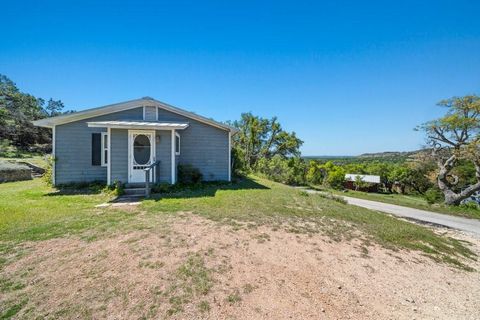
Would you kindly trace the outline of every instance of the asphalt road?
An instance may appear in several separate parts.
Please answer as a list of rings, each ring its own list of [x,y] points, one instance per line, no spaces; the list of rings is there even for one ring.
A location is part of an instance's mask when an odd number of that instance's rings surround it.
[[[464,231],[480,237],[480,220],[466,218],[454,216],[433,212],[407,207],[374,201],[355,198],[343,196],[343,197],[349,204],[369,209],[387,213],[400,217],[416,220],[425,223],[433,224]],[[308,190],[309,193],[316,193],[319,191]]]
[[[448,215],[412,208],[379,202],[355,198],[349,197],[343,197],[350,204],[374,210],[389,213],[401,217],[412,219],[456,229],[475,234],[480,237],[480,220],[466,218]]]

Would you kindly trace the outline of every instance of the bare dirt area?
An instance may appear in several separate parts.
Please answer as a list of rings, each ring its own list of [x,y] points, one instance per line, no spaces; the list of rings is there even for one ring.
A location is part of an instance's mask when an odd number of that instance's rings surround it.
[[[0,301],[24,300],[24,306],[16,318],[91,318],[124,319],[128,318],[219,319],[478,319],[480,315],[480,266],[478,262],[469,263],[476,271],[468,272],[435,262],[416,253],[389,250],[373,245],[366,247],[363,242],[356,240],[336,242],[318,233],[298,234],[266,226],[239,226],[224,225],[188,213],[170,217],[167,227],[129,233],[89,242],[75,238],[64,238],[25,244],[25,256],[5,267],[1,277],[22,285],[21,289],[3,293]],[[480,255],[480,240],[459,234],[462,239],[472,242],[472,250]]]

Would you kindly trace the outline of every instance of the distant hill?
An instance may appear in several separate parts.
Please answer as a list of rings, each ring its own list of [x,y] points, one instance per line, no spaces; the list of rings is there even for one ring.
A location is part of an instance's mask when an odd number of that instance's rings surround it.
[[[306,156],[302,158],[310,160],[315,160],[332,161],[336,163],[340,163],[361,162],[376,161],[397,162],[404,162],[414,158],[418,155],[427,152],[424,150],[417,150],[413,151],[407,151],[403,152],[395,151],[390,151],[374,153],[366,153],[356,156]]]
[[[356,157],[361,158],[407,158],[423,152],[425,151],[423,150],[417,150],[415,151],[408,151],[404,152],[390,151],[374,153],[365,153],[358,156]]]

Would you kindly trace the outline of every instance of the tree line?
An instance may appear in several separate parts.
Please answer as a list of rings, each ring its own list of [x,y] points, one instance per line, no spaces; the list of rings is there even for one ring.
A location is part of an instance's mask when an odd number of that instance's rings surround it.
[[[51,148],[51,129],[36,127],[32,124],[32,121],[44,118],[58,115],[63,113],[64,105],[60,100],[45,100],[19,90],[15,83],[6,76],[0,74],[0,154],[4,154],[11,146],[16,150],[38,152],[49,152]]]
[[[303,141],[296,136],[295,132],[284,131],[277,118],[265,119],[249,113],[242,114],[241,119],[232,123],[240,131],[234,138],[234,168],[240,172],[254,172],[279,182],[294,185],[315,184],[340,189],[344,187],[345,173],[377,175],[381,177],[381,184],[384,192],[413,193],[423,195],[431,202],[442,200],[449,205],[458,205],[464,200],[480,191],[480,97],[472,95],[456,97],[439,102],[438,105],[446,110],[444,116],[420,125],[416,129],[425,132],[427,144],[425,150],[409,161],[398,162],[386,161],[350,161],[346,163],[337,163],[330,161],[306,160],[300,157],[300,151]]]

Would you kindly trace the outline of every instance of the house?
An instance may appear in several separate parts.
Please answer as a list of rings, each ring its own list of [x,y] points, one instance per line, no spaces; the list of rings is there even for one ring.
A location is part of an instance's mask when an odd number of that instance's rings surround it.
[[[378,191],[378,186],[380,185],[381,181],[381,180],[380,176],[374,175],[351,174],[346,174],[345,177],[345,188],[353,190],[357,190],[358,189],[355,183],[359,177],[363,183],[367,184],[361,188],[362,191],[366,191],[373,192]]]
[[[144,183],[147,177],[145,169],[155,166],[155,170],[151,170],[150,181],[173,183],[177,182],[177,165],[187,164],[199,169],[205,180],[231,180],[231,137],[237,130],[224,124],[172,106],[149,97],[143,98],[35,121],[34,125],[52,129],[52,152],[54,157],[53,178],[55,185],[79,182],[104,181],[109,185],[117,181],[124,183]]]

